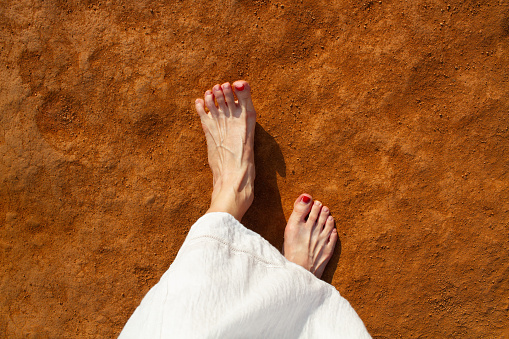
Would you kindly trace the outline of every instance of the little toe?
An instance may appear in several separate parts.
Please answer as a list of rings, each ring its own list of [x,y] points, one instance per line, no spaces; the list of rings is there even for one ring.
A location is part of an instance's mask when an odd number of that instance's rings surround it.
[[[312,197],[307,194],[303,194],[297,198],[294,204],[294,208],[292,214],[290,218],[294,218],[298,222],[304,222],[309,213],[312,206]]]
[[[218,115],[218,111],[214,100],[214,95],[211,90],[207,90],[205,93],[204,101],[206,106],[214,117]]]
[[[202,119],[208,116],[205,110],[204,103],[203,99],[196,99],[195,103],[195,107],[197,112]]]
[[[235,107],[236,103],[235,104],[235,99],[233,91],[231,86],[230,83],[226,82],[221,86],[224,96],[226,103],[231,112]]]
[[[220,109],[223,113],[227,113],[227,107],[224,96],[222,90],[221,86],[217,84],[217,85],[214,86],[212,90],[217,102]]]
[[[233,83],[234,87],[235,93],[239,101],[239,104],[246,109],[247,112],[250,113],[255,114],[255,112],[251,97],[251,93],[249,84],[245,81],[244,80],[240,80]]]

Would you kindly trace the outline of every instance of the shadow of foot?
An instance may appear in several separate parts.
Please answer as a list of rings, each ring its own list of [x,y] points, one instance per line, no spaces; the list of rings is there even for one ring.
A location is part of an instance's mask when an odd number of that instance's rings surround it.
[[[277,184],[277,174],[285,178],[286,174],[286,167],[283,155],[279,146],[274,138],[257,123],[255,129],[255,156],[256,172],[254,200],[252,205],[244,216],[242,222],[246,227],[259,234],[279,250],[283,249],[282,248],[286,223],[281,202],[281,198]]]
[[[283,155],[279,146],[274,138],[257,123],[255,129],[255,160],[256,168],[255,191],[253,203],[242,219],[242,224],[253,231],[259,234],[279,250],[283,249],[284,233],[287,222],[283,210],[281,202],[281,198],[277,184],[277,174],[285,178],[286,174],[286,167]],[[338,239],[333,255],[325,269],[321,279],[329,283],[331,283],[339,261],[341,252],[341,241]]]

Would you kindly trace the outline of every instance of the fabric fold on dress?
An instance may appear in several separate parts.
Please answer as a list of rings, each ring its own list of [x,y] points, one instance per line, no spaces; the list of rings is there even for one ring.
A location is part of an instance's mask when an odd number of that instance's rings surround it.
[[[123,329],[119,338],[337,338],[370,338],[365,326],[352,307],[333,286],[319,279],[303,268],[289,261],[275,248],[259,235],[247,229],[230,214],[217,212],[204,215],[192,227],[174,261],[156,285],[148,292]]]

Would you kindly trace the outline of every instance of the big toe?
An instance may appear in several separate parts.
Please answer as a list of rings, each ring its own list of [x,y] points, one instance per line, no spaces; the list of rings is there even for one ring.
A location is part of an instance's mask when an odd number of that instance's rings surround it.
[[[239,81],[234,82],[233,86],[240,105],[245,108],[248,113],[250,113],[254,114],[255,112],[251,97],[251,90],[250,86],[247,81],[241,80],[237,80]]]
[[[295,221],[304,222],[306,218],[309,214],[312,206],[312,202],[313,200],[311,196],[307,194],[301,194],[296,200],[294,204],[294,208],[291,217],[296,219],[297,220]]]

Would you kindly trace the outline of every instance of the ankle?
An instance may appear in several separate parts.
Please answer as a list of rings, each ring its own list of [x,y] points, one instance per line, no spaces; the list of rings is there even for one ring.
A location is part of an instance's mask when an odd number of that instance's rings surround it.
[[[219,182],[216,182],[212,195],[210,207],[207,213],[214,212],[225,212],[230,214],[240,221],[254,200],[254,189],[251,184],[246,185],[243,189],[239,190],[237,186],[227,185],[221,186]]]
[[[240,222],[245,212],[244,212],[235,205],[235,203],[227,199],[224,200],[220,199],[223,196],[219,196],[218,199],[213,200],[209,208],[206,213],[221,212],[227,213],[231,215]]]

